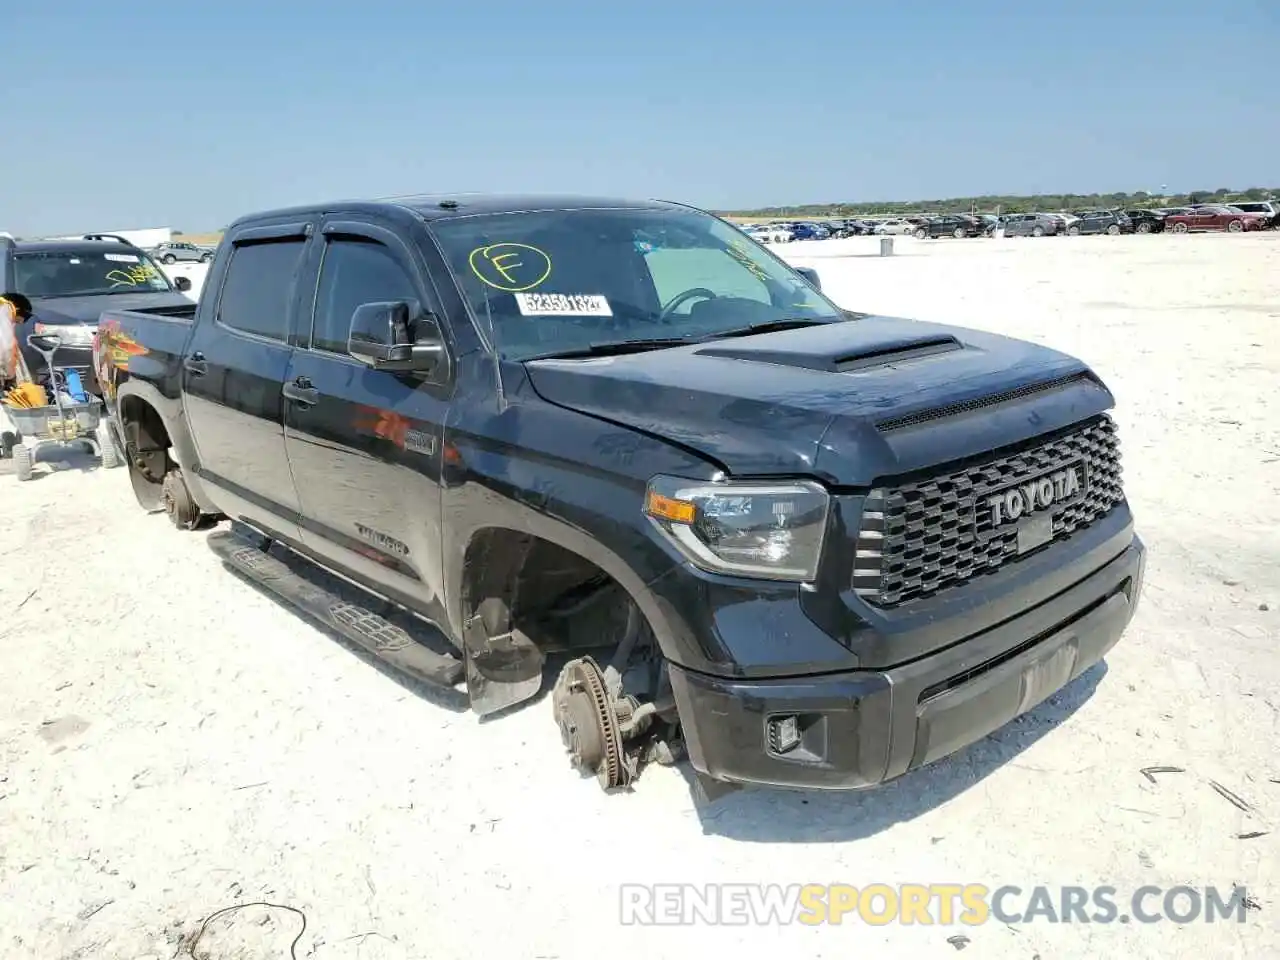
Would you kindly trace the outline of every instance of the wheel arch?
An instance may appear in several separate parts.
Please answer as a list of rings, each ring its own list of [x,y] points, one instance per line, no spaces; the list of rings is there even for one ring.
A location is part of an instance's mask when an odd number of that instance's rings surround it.
[[[142,417],[150,417],[151,422],[163,430],[172,461],[181,469],[192,498],[203,511],[214,513],[219,509],[209,497],[196,475],[197,453],[189,431],[186,427],[180,400],[164,396],[155,385],[143,380],[130,379],[121,384],[115,394],[112,418],[123,441],[128,437],[127,423]],[[126,460],[132,454],[126,450]],[[129,465],[131,471],[134,467],[130,460]]]
[[[522,576],[521,566],[530,551],[551,547],[591,565],[610,578],[639,609],[661,642],[670,625],[647,582],[621,555],[587,533],[554,518],[528,510],[517,509],[493,517],[490,521],[474,526],[463,536],[453,536],[446,541],[445,578],[447,611],[455,636],[464,637],[466,622],[474,615],[476,607],[494,592]]]

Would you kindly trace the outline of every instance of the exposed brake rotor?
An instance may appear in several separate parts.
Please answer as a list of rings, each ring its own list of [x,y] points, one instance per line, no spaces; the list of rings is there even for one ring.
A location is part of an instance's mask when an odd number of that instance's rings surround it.
[[[552,701],[556,719],[564,743],[576,768],[595,774],[602,787],[608,789],[625,786],[632,781],[634,772],[625,760],[619,718],[607,690],[603,673],[591,657],[572,660],[564,667],[553,689]]]

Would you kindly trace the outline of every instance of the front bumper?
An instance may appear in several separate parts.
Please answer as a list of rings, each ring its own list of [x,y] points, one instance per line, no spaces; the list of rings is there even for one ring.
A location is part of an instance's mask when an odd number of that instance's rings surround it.
[[[983,738],[1041,702],[1102,659],[1117,642],[1137,607],[1145,566],[1145,547],[1136,535],[1122,553],[1078,583],[1026,612],[935,654],[884,670],[846,672],[768,680],[715,677],[670,664],[672,685],[692,766],[705,775],[726,782],[827,789],[858,789],[891,780]],[[795,716],[800,743],[783,754],[775,750],[777,727],[770,719]]]

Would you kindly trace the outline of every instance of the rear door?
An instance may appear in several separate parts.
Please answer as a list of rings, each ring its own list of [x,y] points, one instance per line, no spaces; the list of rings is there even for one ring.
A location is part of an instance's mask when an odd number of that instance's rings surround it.
[[[206,296],[216,298],[210,310],[202,311],[184,361],[182,377],[184,408],[198,456],[197,475],[223,493],[220,502],[230,503],[236,516],[289,540],[298,541],[299,500],[285,450],[282,389],[291,353],[290,336],[297,310],[299,272],[313,225],[312,220],[245,228],[228,237],[228,260]]]
[[[442,612],[439,603],[443,591],[440,498],[441,440],[452,382],[431,382],[416,374],[374,370],[346,353],[352,313],[363,303],[410,300],[441,317],[437,298],[416,251],[382,224],[345,215],[324,220],[316,252],[318,275],[289,370],[285,417],[286,446],[300,495],[303,544],[314,554],[395,598],[410,598],[418,610]]]

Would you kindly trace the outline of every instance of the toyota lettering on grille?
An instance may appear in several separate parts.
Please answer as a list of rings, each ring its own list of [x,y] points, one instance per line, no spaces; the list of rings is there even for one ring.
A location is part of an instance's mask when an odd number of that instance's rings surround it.
[[[1088,490],[1088,478],[1084,463],[1079,461],[1062,469],[991,492],[979,499],[989,516],[988,534],[1057,506],[1064,506],[1082,497]]]

